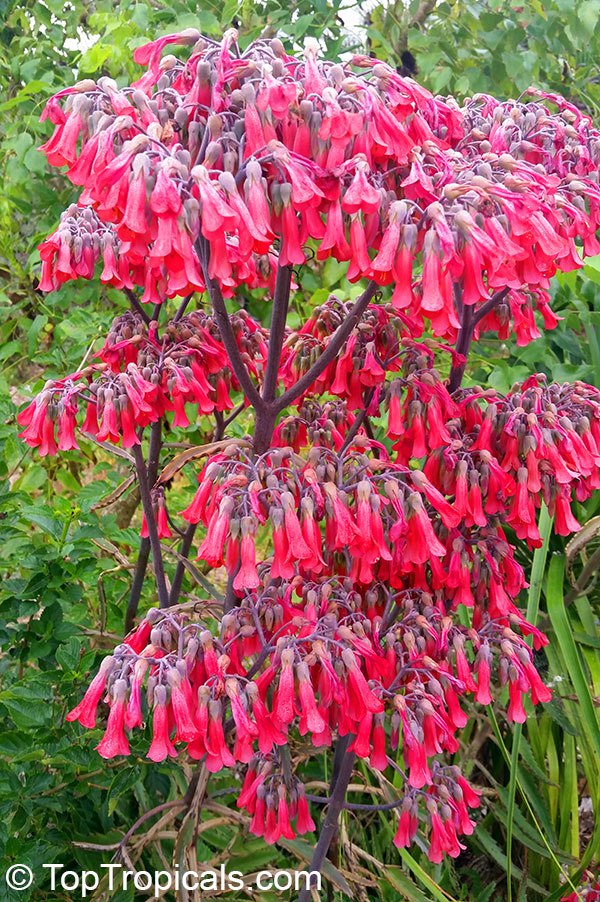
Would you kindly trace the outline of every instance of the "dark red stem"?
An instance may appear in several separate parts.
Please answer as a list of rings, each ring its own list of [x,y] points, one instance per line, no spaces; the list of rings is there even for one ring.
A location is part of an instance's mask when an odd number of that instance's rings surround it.
[[[147,469],[140,445],[135,445],[132,450],[135,462],[141,499],[148,530],[151,549],[160,608],[169,608],[169,595],[167,587],[159,536],[153,510]]]
[[[363,399],[363,409],[358,413],[346,435],[343,443],[338,453],[341,455],[351,444],[363,424],[367,418],[367,411],[374,397],[375,389],[371,389]]]
[[[475,328],[494,308],[507,294],[510,288],[504,288],[496,292],[476,311],[473,305],[463,304],[459,286],[455,284],[455,296],[457,308],[461,313],[461,324],[455,348],[456,352],[464,358],[462,363],[453,364],[449,378],[448,388],[451,393],[457,390],[461,385],[466,367],[467,359]]]
[[[127,297],[128,298],[132,308],[141,316],[147,325],[150,323],[150,318],[137,297],[134,292],[130,289],[124,287],[124,292]]]
[[[462,381],[466,367],[467,358],[473,334],[474,324],[474,309],[472,305],[464,305],[461,320],[461,324],[457,339],[455,350],[463,358],[462,362],[453,364],[451,370],[449,379],[448,390],[451,393],[458,389]]]
[[[256,416],[253,440],[253,445],[254,449],[257,454],[264,454],[270,447],[278,412],[273,402],[272,402],[256,412]]]
[[[474,327],[488,315],[494,308],[494,307],[504,299],[508,293],[510,289],[506,287],[496,292],[485,302],[481,306],[475,313],[474,322]]]
[[[210,251],[207,240],[201,236],[197,239],[196,248],[205,281],[207,291],[209,295],[218,327],[233,370],[243,391],[255,410],[263,409],[264,402],[252,380],[241,356],[220,288],[216,280],[210,278],[208,273],[209,267]]]
[[[285,328],[288,312],[292,274],[292,267],[278,265],[272,312],[268,356],[262,395],[266,402],[270,402],[275,398],[278,374],[281,360],[281,353],[285,336]]]
[[[178,322],[184,315],[189,303],[193,296],[193,292],[185,297],[183,299],[173,318],[173,322]]]
[[[133,579],[125,617],[125,633],[132,629],[139,605],[149,558],[151,546],[149,538],[141,538],[139,552]],[[162,424],[160,420],[152,424],[150,434],[148,468],[148,483],[150,487],[155,483],[157,477],[161,443]]]
[[[307,391],[326,368],[337,356],[343,346],[378,290],[377,284],[371,281],[365,290],[356,301],[345,320],[332,335],[325,349],[312,367],[293,385],[282,395],[276,399],[276,408],[278,413]]]
[[[404,802],[404,796],[392,802],[380,804],[356,803],[344,802],[343,807],[344,810],[373,812],[393,810],[401,806]],[[329,804],[331,798],[312,795],[307,793],[306,797],[309,802],[322,805]]]
[[[260,454],[265,453],[270,446],[278,412],[276,401],[276,394],[277,382],[281,361],[281,355],[285,334],[285,329],[289,305],[290,291],[292,275],[292,268],[288,266],[278,266],[272,311],[268,355],[262,394],[263,402],[262,406],[256,409],[256,418],[253,443],[256,452]]]
[[[355,757],[354,752],[349,752],[348,747],[353,737],[349,735],[339,738],[336,750],[336,758],[340,764],[336,774],[334,769],[335,782],[330,797],[326,817],[309,866],[310,872],[320,872],[332,842],[337,834],[340,814],[344,807],[347,789],[351,778]],[[310,889],[306,888],[299,893],[298,902],[309,902],[311,895]]]
[[[169,596],[169,606],[177,605],[181,591],[185,569],[185,564],[179,559],[174,575]],[[184,534],[180,549],[180,555],[184,558],[188,557],[193,541],[198,524],[189,524]]]
[[[141,596],[151,549],[149,538],[142,538],[140,541],[139,551],[125,616],[125,622],[124,626],[126,635],[133,627]]]

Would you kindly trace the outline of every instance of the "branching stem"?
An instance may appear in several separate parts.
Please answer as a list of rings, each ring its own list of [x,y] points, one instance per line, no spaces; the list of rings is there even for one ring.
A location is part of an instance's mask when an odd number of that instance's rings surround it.
[[[169,606],[171,607],[177,604],[181,591],[185,569],[185,565],[181,559],[177,564],[170,591],[169,598]],[[182,558],[187,558],[189,554],[198,524],[189,524],[184,534],[180,550],[180,554]]]
[[[167,587],[160,543],[152,503],[147,471],[141,448],[138,444],[132,449],[134,456],[143,509],[145,514],[151,548],[160,608],[169,608],[169,595]]]
[[[132,629],[137,612],[142,591],[151,548],[150,540],[142,537],[141,541],[125,617],[125,633]],[[148,464],[148,483],[150,488],[155,482],[157,477],[161,445],[162,425],[160,420],[152,424],[150,436]]]
[[[292,267],[279,265],[277,271],[276,282],[273,300],[268,356],[262,395],[266,402],[270,402],[275,398],[278,374],[281,360],[281,354],[285,333],[285,327],[288,313],[292,273]]]
[[[324,351],[309,370],[293,385],[282,395],[276,401],[277,414],[288,406],[310,388],[319,376],[336,357],[375,295],[378,291],[378,287],[375,282],[371,281],[365,290],[359,297],[343,322],[332,335]]]
[[[344,807],[347,789],[351,778],[355,757],[354,752],[349,752],[348,747],[352,738],[349,734],[340,738],[336,750],[336,757],[339,763],[337,774],[334,762],[334,773],[335,783],[333,787],[325,820],[310,863],[309,870],[313,872],[320,872],[332,842],[337,834],[340,814]],[[298,902],[309,902],[311,895],[310,889],[305,888],[299,893]]]
[[[173,322],[179,322],[184,315],[189,304],[195,293],[191,293],[182,299],[181,303],[173,318]]]
[[[139,551],[125,617],[125,633],[127,634],[133,628],[143,587],[146,572],[150,554],[151,546],[148,538],[142,538],[140,541]]]
[[[367,411],[372,402],[375,390],[371,389],[363,399],[363,407],[357,415],[346,435],[339,452],[340,455],[349,447],[367,418]]]
[[[491,312],[498,303],[505,298],[510,289],[504,288],[496,292],[476,311],[473,305],[464,304],[460,292],[459,286],[455,285],[455,297],[457,308],[461,314],[461,324],[455,350],[463,358],[463,362],[453,364],[449,377],[448,390],[452,393],[460,387],[466,367],[467,359],[475,328],[481,320]]]
[[[150,323],[150,318],[143,306],[133,291],[128,288],[123,288],[124,292],[128,299],[133,310],[134,310],[140,315],[147,325]]]
[[[241,387],[251,404],[257,411],[263,408],[264,402],[252,380],[242,358],[233,330],[222,293],[217,281],[209,277],[209,267],[210,251],[207,240],[202,236],[197,239],[196,247],[206,286],[211,302],[215,318],[232,368]]]

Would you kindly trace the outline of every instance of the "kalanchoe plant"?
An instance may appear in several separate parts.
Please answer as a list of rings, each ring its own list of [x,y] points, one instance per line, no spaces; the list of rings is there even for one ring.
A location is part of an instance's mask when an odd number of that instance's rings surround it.
[[[255,42],[242,51],[232,30],[218,43],[190,30],[158,39],[134,52],[147,71],[123,90],[108,78],[81,82],[50,99],[44,114],[56,128],[42,150],[83,192],[41,248],[43,290],[95,275],[126,293],[132,309],[116,318],[94,364],[48,384],[20,416],[24,440],[43,455],[76,448],[78,433],[131,450],[143,505],[142,539],[127,615],[132,626],[151,553],[158,602],[107,658],[69,719],[94,728],[98,703],[108,704],[106,731],[97,751],[105,758],[129,754],[127,733],[152,720],[151,761],[187,754],[212,773],[231,767],[244,779],[237,804],[250,814],[249,829],[270,843],[315,829],[308,803],[328,803],[329,815],[315,849],[313,868],[322,866],[342,807],[362,808],[345,799],[356,755],[378,772],[392,767],[404,781],[398,800],[385,806],[397,822],[396,845],[408,847],[419,833],[432,861],[459,854],[480,796],[443,756],[456,751],[467,699],[488,705],[496,686],[508,686],[508,720],[525,721],[524,696],[536,704],[551,698],[534,665],[533,652],[547,641],[516,605],[527,578],[515,556],[515,540],[538,547],[537,511],[545,503],[561,536],[580,528],[570,507],[600,487],[600,392],[586,384],[557,385],[536,374],[507,393],[461,385],[471,342],[490,330],[525,344],[539,335],[537,311],[548,329],[557,323],[549,304],[549,279],[600,250],[600,136],[586,116],[559,97],[533,92],[516,102],[479,95],[462,104],[434,96],[384,63],[362,56],[344,64],[322,61],[310,40],[301,59],[288,55],[279,40]],[[365,281],[354,301],[331,296],[297,329],[287,326],[296,268],[312,255],[348,263],[348,282]],[[166,461],[162,426],[186,427],[203,415],[215,417],[214,442],[188,455],[188,466],[203,456],[196,494],[183,512],[170,511],[169,482],[182,463]],[[221,608],[179,604],[185,567],[166,572],[160,543],[178,534],[183,558],[196,546],[199,559],[227,573]],[[316,748],[336,747],[330,798],[309,796],[288,752],[300,735]],[[231,303],[260,288],[270,309],[270,329]],[[237,415],[254,418],[246,439],[227,434]],[[162,51],[183,44],[183,59]]]

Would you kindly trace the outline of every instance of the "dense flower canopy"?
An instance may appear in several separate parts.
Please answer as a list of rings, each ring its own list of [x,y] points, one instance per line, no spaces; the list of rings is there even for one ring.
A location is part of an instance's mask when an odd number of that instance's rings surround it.
[[[255,437],[229,438],[224,430],[205,452],[195,495],[179,514],[205,566],[223,569],[227,587],[222,611],[159,602],[103,663],[82,701],[67,717],[93,729],[100,700],[108,701],[109,714],[98,750],[105,759],[129,753],[128,733],[152,716],[151,761],[188,754],[214,773],[227,766],[244,772],[238,805],[251,815],[250,830],[272,842],[314,829],[305,786],[281,753],[297,734],[319,749],[349,736],[349,749],[378,772],[392,767],[402,778],[396,844],[407,847],[423,829],[432,861],[461,853],[459,835],[472,833],[479,795],[443,756],[457,752],[470,701],[489,705],[496,686],[507,687],[509,721],[525,721],[524,697],[536,704],[550,700],[532,655],[548,641],[523,615],[517,603],[527,577],[514,553],[517,539],[539,547],[538,512],[545,503],[561,536],[579,529],[573,506],[600,487],[600,391],[582,383],[558,385],[537,374],[506,393],[460,384],[471,339],[490,329],[524,344],[539,335],[535,312],[552,328],[548,289],[552,275],[581,266],[582,255],[600,252],[600,135],[576,108],[556,96],[535,94],[507,103],[480,94],[462,104],[434,96],[384,63],[360,56],[344,64],[322,61],[312,40],[301,59],[288,55],[279,40],[255,42],[242,51],[232,30],[218,44],[190,30],[141,46],[134,58],[147,69],[137,83],[122,89],[109,79],[81,82],[50,99],[44,114],[56,128],[42,150],[84,192],[41,247],[43,291],[93,275],[128,294],[133,310],[117,316],[93,364],[47,385],[20,416],[25,441],[44,455],[78,448],[78,434],[133,451],[143,506],[142,538],[151,540],[160,597],[160,542],[173,540],[176,512],[167,510],[170,484],[141,454],[149,427],[185,428],[211,414],[224,426],[252,407],[257,414]],[[313,254],[348,264],[347,281],[370,280],[357,302],[331,295],[294,329],[285,324],[293,271]],[[241,307],[229,314],[223,300],[256,290],[273,301],[270,330]],[[211,307],[185,312],[191,296],[205,292]],[[162,51],[187,46],[184,61]],[[173,316],[168,301],[184,298]]]
[[[453,341],[461,324],[453,299],[453,285],[460,285],[462,302],[480,311],[493,290],[509,288],[505,302],[483,318],[480,328],[498,328],[507,335],[511,320],[523,343],[538,335],[532,311],[540,309],[548,326],[554,324],[547,291],[552,274],[582,265],[576,240],[580,239],[586,254],[598,253],[600,134],[576,108],[555,96],[501,103],[489,96],[476,96],[461,107],[452,99],[439,99],[383,62],[359,56],[344,65],[319,60],[316,44],[308,40],[303,60],[289,56],[278,41],[253,43],[242,53],[231,30],[218,45],[191,30],[157,40],[135,51],[135,60],[148,66],[145,76],[122,91],[111,79],[85,80],[51,98],[44,113],[56,127],[43,149],[52,165],[66,165],[68,179],[84,188],[78,207],[69,209],[56,232],[42,246],[42,288],[47,290],[79,276],[90,278],[102,258],[102,280],[119,287],[143,287],[143,302],[204,290],[205,280],[195,247],[199,234],[210,244],[209,277],[216,279],[227,296],[240,286],[273,286],[276,263],[296,265],[306,261],[306,242],[316,245],[318,258],[348,261],[349,281],[367,277],[382,286],[393,284],[392,304],[409,316],[413,334],[422,330],[426,319],[435,334]],[[193,45],[187,61],[160,54],[166,46]]]

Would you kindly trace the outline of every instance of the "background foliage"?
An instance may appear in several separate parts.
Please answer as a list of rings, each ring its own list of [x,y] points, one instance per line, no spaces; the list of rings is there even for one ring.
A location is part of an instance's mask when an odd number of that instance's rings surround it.
[[[62,862],[68,867],[92,867],[109,858],[74,846],[73,841],[116,842],[143,811],[184,792],[190,777],[179,764],[103,763],[76,726],[64,725],[64,713],[76,700],[97,656],[121,637],[132,560],[137,546],[139,518],[135,493],[124,494],[115,505],[93,509],[129,476],[128,462],[90,445],[80,454],[40,461],[18,442],[14,411],[48,378],[73,370],[91,351],[123,300],[97,283],[75,283],[45,298],[36,289],[37,242],[53,228],[72,195],[65,179],[50,173],[36,148],[47,135],[37,118],[48,95],[78,78],[133,74],[132,50],[149,37],[194,25],[213,35],[236,22],[245,40],[277,32],[293,46],[309,35],[322,35],[332,55],[365,48],[401,67],[434,91],[462,95],[483,91],[513,98],[531,84],[564,94],[600,119],[600,0],[470,0],[374,3],[298,0],[290,22],[290,4],[282,0],[173,2],[84,0],[69,5],[57,0],[0,1],[0,410],[0,537],[0,864]],[[524,562],[535,569],[529,596],[522,599],[552,639],[543,667],[556,690],[555,700],[532,715],[522,732],[510,730],[500,713],[475,714],[463,732],[460,756],[469,776],[487,788],[481,823],[459,860],[439,866],[392,847],[392,820],[375,814],[358,822],[348,812],[340,837],[340,870],[352,869],[358,900],[559,899],[567,872],[577,887],[582,868],[598,853],[600,828],[593,816],[599,801],[600,764],[598,595],[594,575],[600,504],[596,498],[580,514],[586,528],[583,543],[565,549],[558,538]],[[479,346],[470,366],[473,378],[503,390],[532,371],[545,371],[556,379],[582,379],[600,386],[600,261],[591,260],[582,274],[569,274],[554,285],[555,308],[564,318],[558,328],[527,348],[491,341]],[[229,867],[247,872],[264,867],[301,867],[306,848],[299,841],[272,849],[243,836],[236,825],[224,824],[199,835],[199,865],[223,855]],[[304,274],[299,304],[312,304],[340,285],[339,267],[330,261]],[[148,846],[143,859],[147,867],[162,866],[155,846]],[[321,759],[312,759],[310,778],[328,779]],[[60,898],[38,883],[33,899]],[[0,881],[0,900],[12,898]]]

